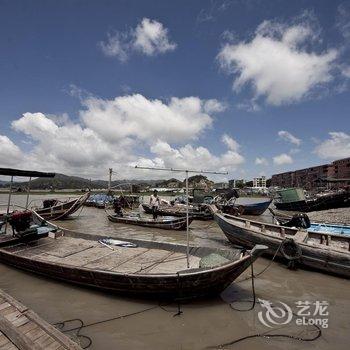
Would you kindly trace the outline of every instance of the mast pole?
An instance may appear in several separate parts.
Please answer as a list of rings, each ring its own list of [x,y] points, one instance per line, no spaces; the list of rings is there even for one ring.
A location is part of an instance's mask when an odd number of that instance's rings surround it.
[[[29,179],[27,193],[26,202],[25,209],[28,209],[29,198],[31,185],[31,178],[32,180],[31,176]]]
[[[178,172],[185,173],[186,175],[186,227],[187,225],[186,232],[186,250],[187,268],[191,267],[190,266],[189,261],[189,200],[188,175],[189,173],[206,174],[217,174],[226,175],[229,173],[227,172],[218,172],[212,171],[194,170],[185,169],[165,168],[149,167],[141,166],[137,166],[136,164],[135,168],[137,169],[158,170],[165,171]]]
[[[188,170],[186,170],[186,250],[187,268],[191,267],[190,266],[189,261],[189,199],[188,176]]]
[[[112,192],[111,191],[111,185],[112,177],[113,169],[111,168],[109,168],[109,174],[108,189],[108,193]]]

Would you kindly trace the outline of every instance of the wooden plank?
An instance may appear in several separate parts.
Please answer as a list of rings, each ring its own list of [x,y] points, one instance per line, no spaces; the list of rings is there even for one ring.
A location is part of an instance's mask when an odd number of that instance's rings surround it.
[[[23,350],[43,350],[39,347],[25,335],[16,328],[7,320],[1,315],[0,316],[0,329],[11,341],[13,343],[20,349]]]
[[[18,328],[21,332],[25,334],[29,331],[37,327],[38,327],[36,323],[31,321],[29,321],[29,322],[23,325],[19,326],[18,327]]]
[[[0,296],[8,302],[17,308],[19,311],[23,312],[27,310],[28,308],[24,305],[8,294],[4,292],[4,291],[0,289]]]
[[[11,307],[12,305],[6,301],[0,305],[0,313],[7,308]]]
[[[2,350],[18,350],[18,346],[17,348],[13,343],[9,342],[9,343],[5,345],[5,346],[0,349]]]
[[[35,322],[43,328],[47,334],[48,334],[53,338],[69,349],[74,350],[81,350],[81,347],[66,336],[53,326],[48,323],[42,319],[35,313],[31,310],[28,310],[25,314],[29,319]]]

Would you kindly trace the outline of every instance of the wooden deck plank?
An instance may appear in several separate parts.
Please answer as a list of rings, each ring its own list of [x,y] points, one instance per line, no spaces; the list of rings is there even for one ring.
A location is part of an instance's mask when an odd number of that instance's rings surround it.
[[[81,347],[66,336],[53,326],[42,319],[35,313],[2,291],[0,294],[2,303],[0,305],[2,308],[0,311],[0,349],[17,350],[15,349],[26,350],[44,350],[48,349],[55,350],[61,348],[67,350],[81,350]],[[18,306],[22,311],[21,311],[15,306]]]

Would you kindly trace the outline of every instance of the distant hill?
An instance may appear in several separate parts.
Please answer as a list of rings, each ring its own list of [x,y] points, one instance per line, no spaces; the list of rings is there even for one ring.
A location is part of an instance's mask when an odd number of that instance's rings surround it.
[[[172,178],[168,180],[164,180],[160,182],[156,183],[156,187],[174,188],[178,188],[182,187],[183,182],[177,179],[173,178]]]
[[[37,178],[31,181],[30,189],[37,190],[47,190],[54,189],[52,190],[73,189],[104,189],[108,188],[108,181],[104,180],[91,180],[80,177],[74,176],[69,176],[62,174],[56,174],[55,178]],[[114,187],[118,188],[122,187],[125,188],[129,186],[128,184],[135,184],[148,185],[153,186],[156,182],[156,180],[116,180],[111,183],[112,188]],[[14,182],[13,187],[15,188],[26,189],[28,186],[28,181],[23,182]],[[9,181],[0,181],[0,187],[8,187]]]

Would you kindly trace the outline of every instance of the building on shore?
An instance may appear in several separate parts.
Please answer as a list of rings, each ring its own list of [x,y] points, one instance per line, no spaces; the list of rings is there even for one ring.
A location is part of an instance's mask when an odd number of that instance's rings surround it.
[[[256,188],[266,188],[266,177],[264,176],[259,177],[253,178],[253,187]]]
[[[301,187],[310,190],[324,185],[327,181],[331,182],[335,180],[344,181],[344,183],[350,182],[350,157],[334,161],[329,164],[325,164],[308,168],[272,175],[271,185],[285,188],[290,187]]]
[[[231,179],[233,180],[229,180],[228,185],[229,188],[233,188],[244,187],[246,182],[244,179]]]

